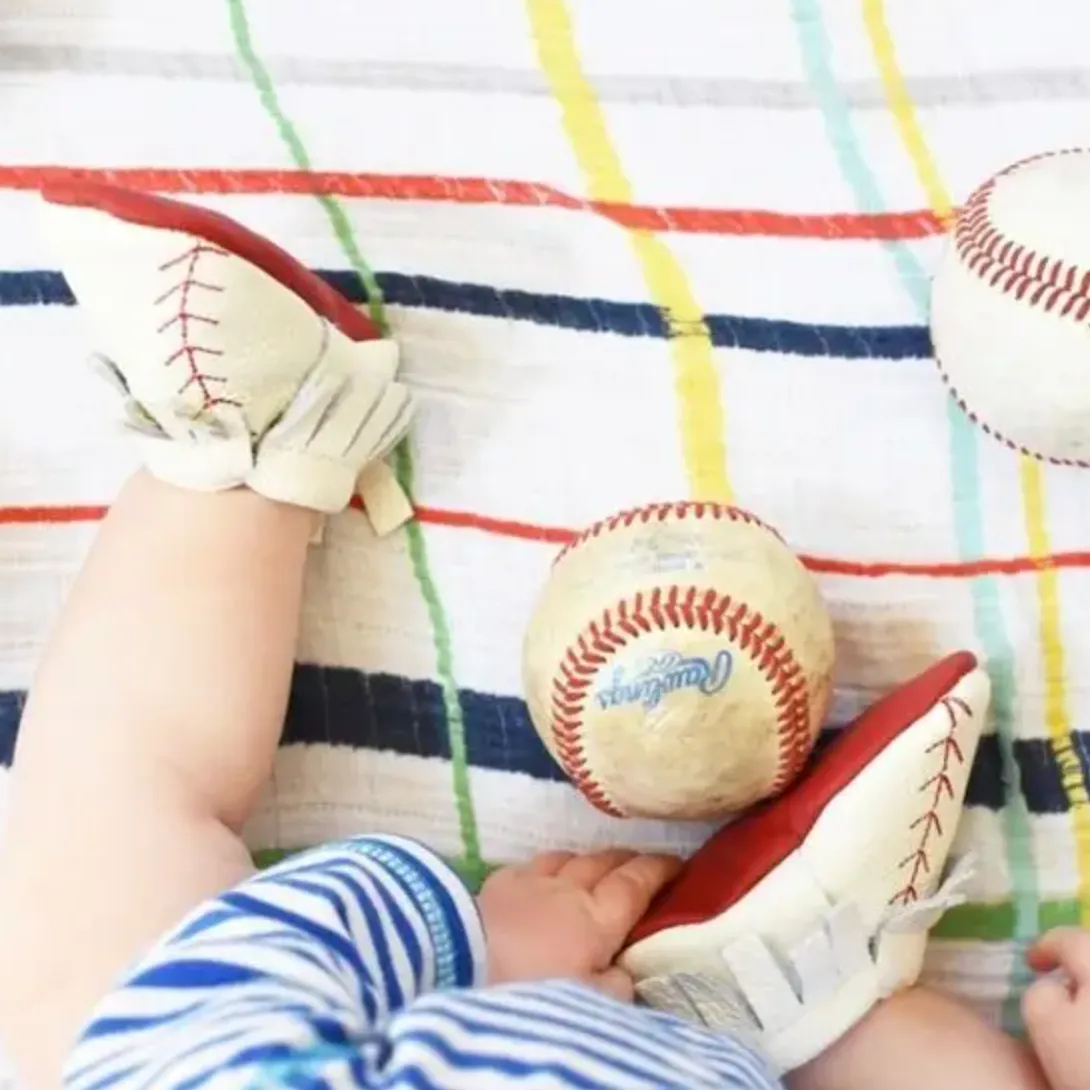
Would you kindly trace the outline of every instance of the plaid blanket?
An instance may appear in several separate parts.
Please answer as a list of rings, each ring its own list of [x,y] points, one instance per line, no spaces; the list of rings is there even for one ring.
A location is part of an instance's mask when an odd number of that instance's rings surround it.
[[[928,283],[952,210],[979,180],[1019,156],[1084,140],[1090,81],[1084,55],[1090,12],[1079,0],[1042,0],[1035,10],[983,0],[523,0],[402,0],[389,6],[295,0],[196,0],[168,7],[133,0],[23,0],[0,15],[0,759],[9,764],[25,689],[61,600],[105,507],[132,465],[80,364],[90,338],[34,227],[35,188],[72,171],[207,203],[272,237],[393,326],[422,410],[396,465],[419,517],[399,535],[376,542],[358,512],[338,518],[312,560],[301,644],[281,758],[249,837],[255,849],[282,852],[362,829],[418,835],[457,860],[468,877],[547,845],[692,847],[706,828],[605,819],[583,803],[544,753],[520,700],[519,649],[527,613],[553,553],[578,527],[622,505],[689,496],[731,498],[779,527],[820,579],[837,628],[837,723],[945,651],[968,646],[987,662],[995,688],[993,721],[978,759],[961,836],[980,859],[971,904],[949,914],[933,940],[926,974],[1014,1027],[1025,941],[1043,927],[1090,914],[1090,805],[1086,776],[1090,509],[1081,471],[1043,468],[980,436],[950,401],[929,360]]]

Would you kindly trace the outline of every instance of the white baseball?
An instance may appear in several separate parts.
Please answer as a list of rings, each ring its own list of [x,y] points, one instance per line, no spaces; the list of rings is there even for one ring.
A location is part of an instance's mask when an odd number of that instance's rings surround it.
[[[532,616],[524,647],[524,681],[531,716],[549,751],[593,805],[613,815],[686,819],[707,818],[737,811],[784,789],[800,771],[812,749],[828,705],[834,656],[832,626],[814,579],[774,531],[741,509],[714,503],[668,503],[622,512],[590,527],[559,555]]]
[[[1090,150],[1047,153],[1012,165],[976,189],[959,215],[933,284],[931,323],[936,361],[959,404],[984,431],[1016,450],[1047,461],[1090,466]]]

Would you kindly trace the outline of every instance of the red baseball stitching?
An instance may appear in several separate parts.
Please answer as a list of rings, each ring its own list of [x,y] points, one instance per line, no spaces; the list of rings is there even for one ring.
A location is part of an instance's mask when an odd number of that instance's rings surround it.
[[[955,250],[967,268],[991,286],[1050,313],[1059,308],[1059,315],[1084,322],[1090,312],[1090,271],[1071,263],[1044,255],[1006,236],[991,219],[991,200],[999,180],[1035,162],[1073,154],[1087,154],[1087,149],[1071,148],[1037,154],[1017,161],[983,184],[971,195],[958,217],[953,234]],[[960,408],[984,433],[1016,452],[1050,464],[1090,468],[1090,461],[1055,457],[1031,449],[1009,438],[982,419],[970,408],[953,383],[937,354],[934,359],[940,374]]]
[[[782,540],[776,530],[749,512],[741,508],[717,502],[677,501],[652,503],[620,512],[596,522],[580,533],[560,551],[554,560],[554,565],[571,552],[591,540],[619,528],[627,528],[637,523],[647,524],[654,520],[664,522],[670,519],[704,518],[723,519],[760,526]]]
[[[1063,151],[1044,153],[1019,161],[986,182],[973,193],[958,217],[954,231],[955,250],[969,271],[1002,292],[1050,313],[1058,308],[1061,316],[1072,316],[1078,321],[1084,321],[1090,312],[1090,271],[1072,263],[1046,255],[1005,235],[991,218],[991,203],[998,181],[1034,162],[1071,154],[1086,154],[1080,149],[1068,149]]]
[[[926,749],[929,754],[941,749],[942,759],[941,767],[919,787],[920,792],[931,797],[925,811],[910,825],[910,830],[918,831],[918,842],[914,850],[899,863],[898,870],[902,873],[909,872],[905,883],[890,899],[889,904],[905,906],[920,900],[919,883],[932,874],[929,852],[929,843],[933,835],[943,837],[944,831],[939,812],[944,793],[951,803],[956,800],[951,774],[952,762],[961,767],[965,762],[964,754],[956,738],[959,722],[957,712],[961,712],[971,718],[973,713],[967,702],[955,697],[945,697],[940,702],[949,717],[949,727],[944,736]]]
[[[185,252],[158,267],[161,273],[166,273],[185,263],[181,279],[173,284],[155,300],[154,305],[159,306],[177,296],[176,312],[159,326],[157,332],[162,333],[176,324],[179,330],[179,347],[164,362],[167,368],[182,358],[186,361],[188,375],[178,391],[179,395],[184,394],[191,386],[196,386],[202,396],[197,415],[220,405],[238,405],[235,400],[214,395],[212,385],[227,383],[226,377],[209,373],[203,370],[198,362],[197,356],[221,357],[223,351],[193,342],[191,324],[214,328],[220,324],[219,319],[189,309],[191,292],[195,289],[219,293],[225,290],[223,286],[198,279],[196,273],[204,255],[230,257],[229,252],[197,239]]]
[[[777,712],[779,763],[772,790],[777,792],[787,785],[801,769],[811,750],[809,691],[802,670],[778,627],[745,604],[712,589],[673,585],[623,599],[590,624],[566,650],[553,683],[552,734],[559,761],[567,775],[596,807],[614,816],[624,816],[587,766],[583,740],[584,712],[593,679],[608,659],[628,642],[654,630],[697,628],[719,634],[726,632],[736,649],[746,652],[768,682]]]

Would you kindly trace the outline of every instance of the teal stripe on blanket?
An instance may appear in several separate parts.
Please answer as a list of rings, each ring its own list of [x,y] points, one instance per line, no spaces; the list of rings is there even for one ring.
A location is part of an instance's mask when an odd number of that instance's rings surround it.
[[[295,669],[283,742],[287,744],[323,744],[450,760],[442,691],[438,683],[345,668],[301,664]],[[465,723],[468,762],[472,766],[525,775],[541,780],[562,781],[564,777],[538,739],[522,699],[464,689],[458,692]],[[1059,768],[1045,740],[1021,740],[1014,742],[1021,786],[1032,814],[1061,813],[1067,806]],[[994,734],[983,739],[968,790],[968,804],[998,810],[1005,800],[1001,757]],[[25,694],[0,692],[0,764],[10,764]],[[1080,733],[1074,750],[1080,754],[1090,753],[1090,731]],[[825,734],[826,742],[837,733],[832,729]]]
[[[533,323],[584,332],[664,339],[692,332],[674,328],[660,309],[650,304],[531,292],[396,273],[377,274],[387,305]],[[929,331],[924,325],[865,326],[799,323],[783,319],[717,314],[704,316],[714,346],[801,356],[895,360],[931,358]],[[47,270],[0,272],[0,306],[73,305],[74,299],[61,273]],[[355,304],[367,302],[363,286],[356,273],[340,270],[315,270]]]
[[[1021,944],[1030,943],[1040,930],[1036,848],[1027,815],[1034,811],[1029,785],[1020,781],[1026,770],[1015,734],[1017,707],[1015,646],[1005,624],[995,578],[973,580],[970,588],[974,627],[992,682],[992,718],[1009,793],[1002,819],[1005,861],[1014,904],[1013,937]],[[791,0],[790,7],[797,32],[801,58],[809,81],[818,98],[829,145],[861,212],[880,215],[890,209],[881,181],[888,173],[888,163],[879,172],[867,155],[879,148],[861,133],[836,71],[838,51],[827,29],[822,0]],[[947,403],[949,472],[959,555],[964,559],[974,559],[984,554],[985,518],[978,452],[978,432],[950,398]],[[914,251],[902,241],[890,239],[883,244],[909,298],[923,321],[929,314],[930,276]],[[1014,956],[1011,977],[1012,988],[1002,1011],[1005,1028],[1018,1033],[1021,1027],[1019,996],[1032,977],[1023,958]],[[1055,764],[1049,755],[1040,760]]]

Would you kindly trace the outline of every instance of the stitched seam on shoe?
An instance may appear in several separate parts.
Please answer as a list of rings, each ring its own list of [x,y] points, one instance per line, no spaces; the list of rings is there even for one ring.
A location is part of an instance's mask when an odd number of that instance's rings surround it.
[[[197,342],[195,334],[197,328],[214,329],[220,325],[219,319],[194,307],[193,295],[197,292],[222,293],[226,287],[207,278],[208,256],[227,258],[230,252],[195,238],[191,245],[182,253],[159,266],[160,274],[181,274],[153,303],[157,308],[166,309],[166,304],[173,304],[173,312],[157,328],[159,335],[177,329],[177,347],[164,359],[164,366],[171,367],[180,361],[185,363],[185,377],[177,392],[180,397],[196,387],[201,400],[194,417],[223,405],[238,406],[238,401],[215,394],[215,388],[227,384],[227,377],[206,370],[200,359],[223,357],[223,350]]]
[[[951,777],[954,767],[964,765],[965,757],[957,738],[959,723],[958,712],[972,718],[973,713],[968,704],[959,698],[947,696],[940,702],[948,717],[948,728],[944,736],[927,748],[926,753],[942,753],[935,772],[920,785],[919,792],[925,796],[925,810],[910,824],[910,829],[916,836],[915,848],[897,866],[904,883],[890,899],[888,904],[906,906],[920,900],[924,884],[932,885],[931,841],[935,838],[942,839],[945,832],[940,812],[943,808],[944,797],[950,805],[945,809],[953,809],[957,800]],[[947,815],[946,820],[951,821],[954,815]]]

